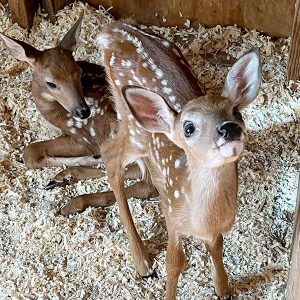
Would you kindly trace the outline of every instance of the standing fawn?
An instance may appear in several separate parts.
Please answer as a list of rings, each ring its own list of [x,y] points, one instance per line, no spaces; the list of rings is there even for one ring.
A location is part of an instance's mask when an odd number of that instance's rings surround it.
[[[123,184],[126,165],[142,159],[149,170],[153,183],[160,195],[162,210],[165,217],[168,234],[168,243],[166,261],[167,274],[166,299],[175,299],[178,279],[183,268],[185,259],[182,247],[182,238],[187,235],[202,239],[213,260],[215,270],[214,281],[216,294],[225,299],[230,298],[231,292],[222,259],[223,243],[223,236],[233,225],[237,208],[237,160],[244,147],[245,140],[243,119],[239,111],[255,99],[259,90],[261,79],[260,61],[258,51],[248,52],[235,63],[228,73],[222,95],[218,96],[205,95],[190,67],[178,48],[165,39],[140,29],[135,25],[128,23],[114,22],[108,26],[106,30],[98,36],[97,41],[102,48],[105,68],[110,84],[116,110],[120,116],[119,130],[114,137],[103,142],[100,147],[103,161],[107,167],[108,178],[113,190],[119,207],[121,220],[126,228],[130,249],[139,274],[143,276],[150,276],[153,272],[149,258],[142,241],[137,232],[128,206],[126,190]]]
[[[83,179],[94,178],[99,178],[104,175],[102,171],[91,166],[98,166],[100,159],[100,144],[113,131],[116,124],[116,114],[110,103],[106,84],[104,68],[98,65],[82,61],[76,63],[72,54],[79,38],[82,19],[82,15],[79,19],[67,33],[57,47],[41,51],[24,42],[16,40],[0,33],[0,36],[8,49],[15,58],[28,62],[33,69],[32,90],[33,98],[38,109],[46,120],[61,131],[62,135],[52,140],[32,143],[25,148],[24,161],[27,167],[32,168],[52,167],[64,165],[71,167],[61,172],[45,187],[49,189],[59,185],[63,185]],[[98,195],[80,195],[74,199],[60,212],[67,214],[82,210],[88,206],[95,206],[94,198],[99,199]],[[143,168],[143,174],[137,165],[130,166],[126,174],[128,178],[137,178],[142,176],[148,178],[140,160],[139,165]],[[104,206],[114,203],[115,199],[112,192],[101,194],[102,203],[97,202],[97,206]],[[150,182],[146,184],[148,195],[145,190],[142,196],[156,195],[155,191]],[[71,209],[76,201],[76,210]]]

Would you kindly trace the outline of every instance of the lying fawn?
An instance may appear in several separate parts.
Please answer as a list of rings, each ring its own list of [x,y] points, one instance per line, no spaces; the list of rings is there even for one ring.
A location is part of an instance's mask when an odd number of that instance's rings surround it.
[[[100,147],[103,161],[107,167],[108,178],[113,190],[119,207],[121,220],[126,228],[130,250],[140,275],[149,276],[153,272],[148,255],[135,227],[127,202],[123,183],[126,165],[142,158],[148,169],[154,185],[159,193],[168,233],[168,242],[166,262],[167,274],[166,299],[175,299],[178,279],[183,268],[185,259],[182,247],[182,236],[192,236],[202,239],[212,257],[215,269],[214,283],[217,295],[225,298],[230,297],[231,291],[222,258],[223,236],[233,225],[237,208],[237,161],[244,148],[245,139],[243,119],[239,111],[255,99],[259,90],[261,79],[260,61],[258,51],[248,52],[235,63],[228,73],[222,95],[218,96],[204,94],[199,83],[178,47],[165,39],[147,31],[140,30],[137,26],[130,23],[114,22],[96,39],[102,49],[105,68],[111,87],[115,106],[120,116],[119,130],[114,137],[103,142]]]
[[[23,158],[27,167],[32,168],[50,167],[63,165],[74,166],[56,175],[46,188],[49,189],[59,185],[63,185],[83,179],[94,178],[99,178],[103,176],[103,172],[90,166],[97,166],[100,161],[100,144],[112,132],[117,121],[115,112],[110,103],[106,83],[104,68],[98,65],[82,61],[76,62],[72,53],[79,39],[82,15],[56,47],[51,49],[41,51],[24,42],[16,40],[0,33],[0,36],[8,49],[15,58],[28,62],[33,69],[32,90],[33,98],[37,107],[45,119],[54,126],[61,130],[62,135],[52,140],[33,143],[26,147]],[[90,205],[94,206],[94,198],[100,198],[96,195],[82,195],[73,199],[61,212],[67,214],[75,212],[72,208],[73,202],[77,204],[76,211],[81,210]],[[115,199],[112,191],[102,195],[102,203],[97,202],[98,206],[104,206],[114,203]],[[128,167],[127,178],[137,178],[142,176],[140,168],[135,165]],[[146,188],[150,187],[149,193],[155,195],[156,191],[148,182]],[[145,191],[139,196],[148,195]]]

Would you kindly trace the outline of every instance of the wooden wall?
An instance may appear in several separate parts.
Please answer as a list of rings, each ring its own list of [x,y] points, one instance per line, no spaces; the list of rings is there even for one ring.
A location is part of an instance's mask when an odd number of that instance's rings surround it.
[[[289,60],[287,70],[287,79],[290,80],[295,80],[300,79],[300,0],[296,0],[295,10],[293,24],[291,35],[292,37],[291,43],[289,51]]]
[[[170,25],[183,25],[186,19],[192,20],[192,26],[200,23],[206,26],[211,27],[218,24],[223,25],[231,25],[236,24],[240,27],[253,28],[266,33],[272,36],[289,36],[291,32],[294,10],[295,0],[129,0],[84,0],[95,6],[102,5],[106,8],[113,7],[110,12],[116,17],[127,16],[135,16],[138,22],[143,24]],[[51,0],[55,10],[61,9],[65,5],[72,2],[71,0]],[[163,17],[167,19],[163,23]],[[179,16],[181,11],[183,17]]]
[[[300,299],[300,281],[299,277],[300,271],[300,175],[299,177],[298,188],[297,205],[295,218],[294,229],[293,244],[291,252],[291,268],[289,273],[289,277],[287,291],[287,300],[296,300]]]

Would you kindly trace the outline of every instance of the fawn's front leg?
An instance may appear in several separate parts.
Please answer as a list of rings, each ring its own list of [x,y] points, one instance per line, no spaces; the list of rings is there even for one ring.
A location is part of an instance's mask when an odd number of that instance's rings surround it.
[[[75,183],[81,180],[101,178],[107,174],[103,170],[91,167],[75,166],[77,167],[70,167],[58,173],[49,183],[46,187],[46,190],[49,190],[58,186],[63,186]],[[125,172],[125,179],[137,179],[142,178],[142,173],[138,165],[139,164],[133,164],[126,167]]]
[[[153,275],[153,271],[151,267],[150,260],[143,243],[136,229],[128,204],[124,186],[124,180],[125,168],[122,163],[126,160],[123,153],[134,153],[134,148],[127,152],[124,151],[125,146],[123,137],[120,131],[119,136],[109,141],[104,142],[101,146],[102,159],[106,167],[109,181],[119,207],[121,221],[125,227],[129,242],[129,248],[132,255],[139,274],[144,277]]]
[[[60,211],[61,214],[64,215],[74,214],[75,213],[84,211],[87,207],[105,207],[113,205],[116,201],[115,194],[111,191],[107,192],[102,192],[93,194],[83,195],[78,196],[70,200]],[[152,184],[151,181],[145,181],[143,180],[132,185],[126,188],[125,192],[127,199],[133,197],[142,199],[146,199],[159,196],[157,191]]]
[[[29,168],[55,167],[64,165],[69,166],[76,166],[80,165],[85,166],[96,166],[100,161],[100,153],[98,147],[95,145],[88,144],[81,138],[66,136],[61,136],[52,140],[33,143],[27,146],[26,146],[23,157],[25,165]]]
[[[214,282],[216,294],[220,297],[223,297],[220,299],[231,299],[231,295],[230,297],[232,291],[228,283],[228,277],[224,267],[223,260],[223,238],[222,234],[219,234],[216,239],[210,242],[206,242],[205,245],[208,251],[211,255],[213,260],[213,262],[215,269],[214,278]]]
[[[73,166],[75,167],[70,167],[58,173],[48,184],[44,189],[49,190],[59,186],[60,187],[75,183],[81,180],[93,179],[100,178],[104,177],[107,174],[102,170],[97,168],[89,167],[77,166]]]
[[[180,236],[173,231],[168,229],[168,243],[166,261],[167,276],[166,295],[166,300],[172,300],[176,299],[176,293],[179,276],[183,269],[185,264],[185,257],[184,252],[182,246],[182,240]]]

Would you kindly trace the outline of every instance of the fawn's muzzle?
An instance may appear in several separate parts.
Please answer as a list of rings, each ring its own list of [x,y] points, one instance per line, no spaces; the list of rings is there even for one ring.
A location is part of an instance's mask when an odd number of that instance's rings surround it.
[[[91,113],[90,108],[87,106],[83,106],[85,107],[80,107],[75,110],[74,112],[74,116],[79,118],[81,119],[85,119],[89,117]]]
[[[229,122],[224,122],[218,129],[217,127],[218,134],[222,137],[227,141],[231,141],[240,138],[242,133],[242,128],[237,124],[233,122],[227,121]]]

